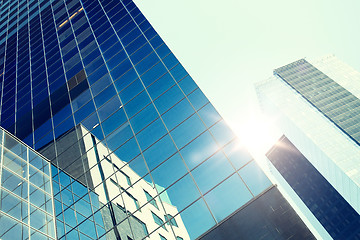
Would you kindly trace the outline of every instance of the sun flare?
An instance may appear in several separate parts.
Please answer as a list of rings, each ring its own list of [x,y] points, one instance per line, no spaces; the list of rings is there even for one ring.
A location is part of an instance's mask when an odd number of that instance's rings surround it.
[[[258,156],[264,156],[266,153],[276,141],[280,137],[276,130],[274,129],[274,125],[273,120],[261,114],[257,114],[252,116],[245,122],[234,127],[233,126],[234,130],[241,141],[255,158]]]

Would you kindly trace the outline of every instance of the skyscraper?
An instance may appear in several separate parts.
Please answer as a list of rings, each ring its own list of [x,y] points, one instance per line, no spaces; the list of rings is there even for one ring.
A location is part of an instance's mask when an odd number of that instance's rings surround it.
[[[328,56],[318,60],[308,60],[302,59],[274,70],[274,77],[267,79],[257,85],[258,94],[265,112],[278,122],[278,126],[284,135],[266,156],[272,164],[272,170],[283,186],[299,205],[303,212],[311,221],[324,239],[360,239],[360,174],[359,170],[360,164],[359,126],[360,122],[358,113],[360,104],[360,73],[340,61],[333,56]]]
[[[42,209],[43,204],[33,202],[32,194],[37,182],[32,182],[31,160],[27,155],[13,158],[24,166],[17,172],[6,164],[2,164],[2,186],[5,193],[20,202],[15,208],[3,201],[0,210],[0,239],[36,238],[36,234],[45,238],[71,239],[193,239],[200,237],[207,239],[237,239],[241,236],[246,239],[296,237],[313,240],[313,236],[275,187],[264,174],[205,96],[131,0],[38,0],[2,0],[1,5],[0,28],[1,126],[6,129],[8,138],[18,138],[15,142],[24,149],[33,148],[51,162],[50,181],[51,190],[39,190],[47,202],[50,196],[55,207]],[[29,200],[5,185],[5,171],[28,183]],[[48,224],[55,215],[56,231],[48,228]],[[17,217],[11,209],[19,209],[21,217]],[[13,151],[5,142],[3,150]],[[39,213],[36,220],[32,221],[32,213]],[[23,202],[27,206],[27,213],[20,206]],[[39,171],[39,176],[45,178],[46,172]],[[8,231],[22,227],[23,231]],[[29,173],[22,177],[19,172]]]

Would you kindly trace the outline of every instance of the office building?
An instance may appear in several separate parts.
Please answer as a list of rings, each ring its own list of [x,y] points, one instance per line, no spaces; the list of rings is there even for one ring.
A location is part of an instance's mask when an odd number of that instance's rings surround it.
[[[56,218],[54,214],[54,196],[51,184],[52,182],[50,166],[51,165],[48,161],[7,133],[2,129],[0,129],[0,141],[1,155],[0,174],[1,178],[0,193],[1,199],[0,206],[1,210],[0,215],[0,231],[1,239],[29,239],[30,234],[34,239],[56,239],[55,228]]]
[[[359,131],[360,121],[358,113],[360,108],[360,73],[340,61],[333,56],[327,56],[317,60],[302,59],[274,70],[274,76],[256,85],[261,104],[266,114],[277,121],[277,125],[284,135],[279,141],[267,154],[271,170],[278,180],[279,184],[297,204],[304,217],[310,222],[323,239],[360,239],[360,158]]]
[[[161,239],[231,239],[290,238],[313,239],[313,236],[276,188],[265,175],[170,50],[131,0],[2,0],[1,4],[0,29],[1,125],[9,136],[14,135],[23,149],[33,148],[51,163],[50,180],[51,191],[40,191],[44,196],[53,198],[53,212],[42,209],[40,204],[14,193],[30,210],[37,206],[43,217],[39,221],[43,223],[54,222],[56,231],[44,226],[33,226],[27,215],[17,218],[6,205],[1,205],[0,214],[0,239],[24,239],[29,235],[31,239],[37,239],[34,234],[47,238],[68,239]],[[28,178],[2,164],[2,169],[27,182],[29,187],[35,187]],[[28,230],[28,235],[17,235],[19,231],[8,231],[18,226]],[[26,158],[22,157],[22,164],[32,165]],[[7,194],[13,190],[3,185]],[[11,151],[5,144],[4,149]]]

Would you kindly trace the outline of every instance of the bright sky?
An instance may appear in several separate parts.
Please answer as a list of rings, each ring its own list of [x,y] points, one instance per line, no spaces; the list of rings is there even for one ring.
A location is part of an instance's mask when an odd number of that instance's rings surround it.
[[[257,139],[266,134],[267,125],[257,128],[250,122],[255,122],[259,125],[266,121],[258,117],[258,105],[254,89],[253,83],[271,77],[273,69],[304,57],[314,58],[329,54],[333,54],[356,69],[360,71],[360,0],[304,0],[300,1],[290,0],[256,0],[252,1],[230,0],[223,1],[203,0],[135,0],[135,2],[150,22],[220,113],[235,131],[248,138],[252,131]],[[245,133],[243,129],[252,129]]]

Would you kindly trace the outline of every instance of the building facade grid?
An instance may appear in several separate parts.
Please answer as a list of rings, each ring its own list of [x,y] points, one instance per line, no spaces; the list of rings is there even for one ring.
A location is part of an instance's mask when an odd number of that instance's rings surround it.
[[[59,235],[106,239],[112,239],[122,227],[131,229],[128,237],[135,239],[139,221],[137,215],[149,202],[139,201],[139,209],[131,211],[134,201],[127,202],[122,194],[147,181],[153,188],[153,198],[171,217],[181,216],[191,240],[222,221],[228,215],[270,187],[271,183],[263,173],[186,71],[132,1],[118,1],[55,0],[49,1],[19,0],[1,2],[0,33],[1,109],[1,126],[47,157],[59,170],[59,177],[61,172],[89,188],[90,201],[85,201],[94,210],[86,215],[80,214],[78,220],[76,202],[83,202],[71,186],[62,184],[61,180],[54,180],[54,186],[61,191],[54,197]],[[164,226],[170,230],[173,239],[179,237],[175,225],[166,225],[171,219],[159,216],[164,221],[164,225],[146,229],[151,239],[159,239]],[[137,175],[129,187],[116,177],[129,166]],[[91,191],[101,199],[103,205],[98,211],[92,202]],[[80,229],[87,224],[94,225],[95,235],[89,236]],[[96,212],[108,217],[108,222],[102,224],[96,220]],[[114,185],[114,181],[121,187],[116,195],[106,189]],[[176,212],[169,212],[168,201],[177,208]],[[117,220],[115,216],[125,213],[126,217]],[[121,207],[111,204],[118,201]],[[108,211],[110,215],[106,215],[101,209]],[[91,143],[89,136],[96,140]],[[72,199],[75,205],[68,203]]]

